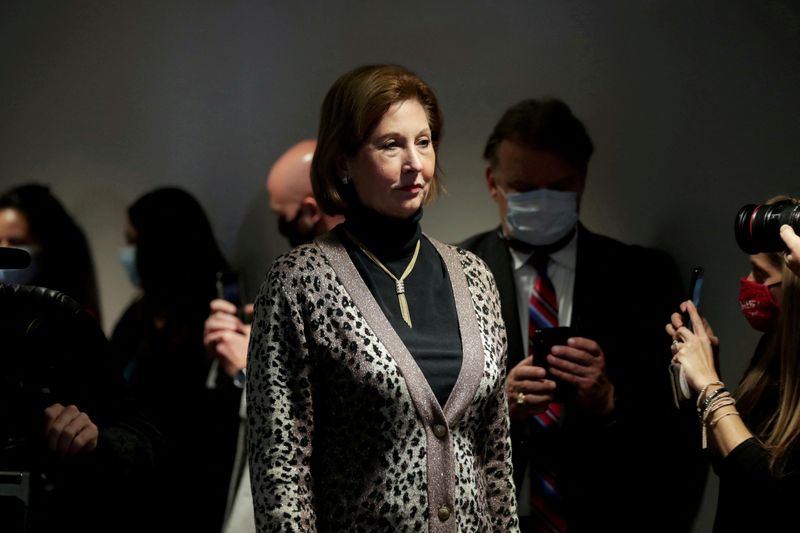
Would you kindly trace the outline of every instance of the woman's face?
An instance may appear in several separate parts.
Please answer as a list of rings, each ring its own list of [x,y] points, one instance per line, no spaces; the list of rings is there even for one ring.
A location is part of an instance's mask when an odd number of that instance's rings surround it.
[[[352,181],[359,199],[363,205],[383,215],[399,218],[406,218],[412,215],[422,206],[435,172],[435,154],[426,112],[418,100],[405,100],[391,105],[355,156],[347,160],[345,171]]]
[[[0,247],[12,247],[25,246],[35,244],[34,240],[30,233],[28,221],[24,214],[16,209],[10,208],[4,208],[0,210]]]
[[[775,300],[780,305],[782,301],[782,269],[778,267],[772,262],[767,254],[761,253],[750,256],[752,270],[746,279],[767,286]]]

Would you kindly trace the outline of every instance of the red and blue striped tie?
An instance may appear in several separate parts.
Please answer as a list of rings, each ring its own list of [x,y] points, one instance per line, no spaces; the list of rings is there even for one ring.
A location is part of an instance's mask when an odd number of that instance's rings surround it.
[[[546,411],[535,416],[531,455],[532,467],[531,504],[534,519],[539,531],[561,533],[567,531],[563,502],[557,481],[557,468],[553,458],[555,451],[555,440],[561,416],[561,404],[555,402],[548,405]],[[536,271],[536,276],[528,305],[529,317],[529,355],[533,344],[532,340],[536,330],[558,326],[558,303],[553,285],[547,273],[549,256],[534,253],[531,259],[531,263]]]

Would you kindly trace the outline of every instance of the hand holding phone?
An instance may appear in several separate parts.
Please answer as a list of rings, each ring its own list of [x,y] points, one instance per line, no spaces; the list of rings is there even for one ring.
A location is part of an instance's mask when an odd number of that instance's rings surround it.
[[[680,402],[691,398],[692,392],[686,380],[682,365],[672,362],[669,368],[674,402],[677,408],[680,406]],[[702,266],[697,266],[692,269],[690,281],[689,298],[692,302],[699,312],[704,275],[704,270]],[[687,312],[683,312],[681,315],[684,326],[693,331],[691,320]]]
[[[576,335],[571,327],[563,326],[557,327],[537,329],[531,339],[531,352],[533,355],[533,365],[544,368],[546,372],[545,378],[554,381],[556,384],[555,397],[556,401],[563,401],[574,388],[569,384],[564,382],[552,374],[547,357],[551,352],[552,347],[556,345],[567,346],[567,340]]]

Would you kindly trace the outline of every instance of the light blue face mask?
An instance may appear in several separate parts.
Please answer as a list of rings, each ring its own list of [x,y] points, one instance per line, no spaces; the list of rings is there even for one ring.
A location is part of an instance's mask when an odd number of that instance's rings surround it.
[[[41,269],[41,248],[37,245],[31,245],[29,246],[14,246],[28,252],[31,257],[31,261],[28,267],[23,269],[0,269],[0,282],[9,284],[28,285],[37,285],[37,278],[39,277]]]
[[[507,205],[506,222],[513,238],[535,246],[548,245],[553,243],[564,237],[574,228],[578,221],[577,204],[577,194],[573,192],[540,189],[516,193],[507,193],[498,187],[501,193],[505,197]]]
[[[127,245],[119,249],[119,257],[122,265],[131,283],[136,287],[141,287],[141,281],[139,277],[136,265],[136,245]]]

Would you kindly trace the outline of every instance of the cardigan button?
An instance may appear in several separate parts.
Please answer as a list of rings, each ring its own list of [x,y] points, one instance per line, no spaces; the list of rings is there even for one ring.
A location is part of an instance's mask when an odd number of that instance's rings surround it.
[[[435,424],[433,427],[433,431],[435,436],[440,439],[444,438],[447,434],[447,429],[445,425],[441,424]]]
[[[438,517],[440,521],[444,522],[448,520],[451,514],[450,508],[445,505],[445,506],[440,507],[438,511]]]

